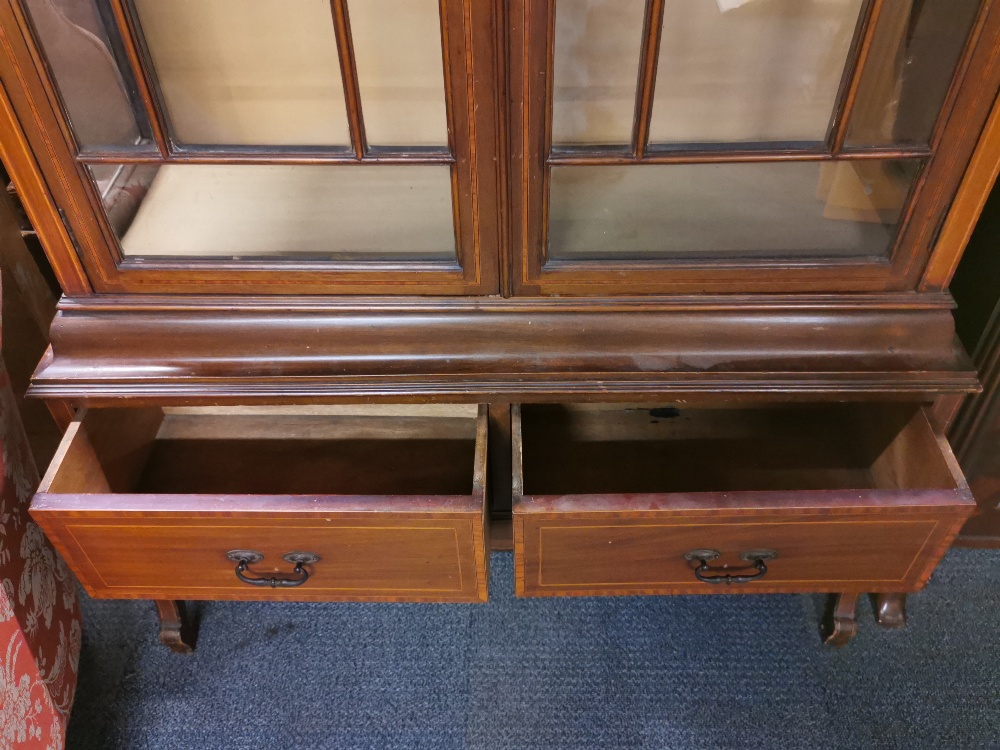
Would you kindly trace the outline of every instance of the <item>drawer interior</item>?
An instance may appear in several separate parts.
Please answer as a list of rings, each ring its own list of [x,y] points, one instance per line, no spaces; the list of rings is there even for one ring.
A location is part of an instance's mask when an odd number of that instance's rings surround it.
[[[942,450],[940,439],[919,404],[873,404],[790,405],[736,409],[689,409],[576,405],[522,405],[520,412],[520,476],[515,476],[515,492],[526,496],[545,495],[753,491],[799,491],[841,489],[955,489],[960,477],[948,463],[949,450]]]
[[[472,495],[477,434],[477,406],[385,408],[195,408],[185,409],[129,408],[91,409],[73,426],[43,483],[43,492],[56,493],[216,494],[237,495]]]

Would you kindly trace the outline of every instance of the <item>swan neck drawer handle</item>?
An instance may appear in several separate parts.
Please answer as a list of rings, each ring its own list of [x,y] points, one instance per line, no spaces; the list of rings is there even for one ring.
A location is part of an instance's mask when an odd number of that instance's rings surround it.
[[[754,570],[754,573],[731,573],[729,566],[717,567],[710,567],[709,562],[722,556],[718,550],[706,549],[698,549],[687,552],[682,556],[690,563],[698,563],[692,569],[697,579],[705,583],[730,585],[735,583],[742,584],[763,578],[768,572],[766,562],[777,558],[777,552],[769,549],[757,549],[744,552],[739,555],[740,559],[749,565],[734,570]]]
[[[294,565],[290,576],[274,577],[257,577],[247,574],[250,565],[258,563],[264,559],[264,555],[258,551],[246,550],[231,550],[225,555],[229,560],[236,563],[235,574],[240,581],[253,586],[277,588],[282,587],[297,587],[307,582],[310,577],[310,573],[304,566],[315,564],[321,560],[320,556],[310,552],[291,552],[283,555],[282,560]]]

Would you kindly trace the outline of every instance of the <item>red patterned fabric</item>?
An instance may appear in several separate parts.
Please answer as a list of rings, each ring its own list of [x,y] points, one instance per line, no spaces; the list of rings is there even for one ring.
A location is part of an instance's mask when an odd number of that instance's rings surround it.
[[[82,632],[75,580],[28,514],[29,502],[40,478],[31,456],[5,368],[0,359],[0,549],[0,750],[61,750],[75,690]]]

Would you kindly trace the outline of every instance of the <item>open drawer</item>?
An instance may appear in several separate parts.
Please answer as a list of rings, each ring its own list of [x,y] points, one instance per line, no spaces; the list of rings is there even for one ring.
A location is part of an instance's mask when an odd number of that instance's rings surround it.
[[[88,410],[73,422],[32,504],[31,512],[92,596],[112,598],[421,601],[485,601],[487,597],[487,529],[485,523],[486,407],[394,407],[358,415],[348,408],[318,407],[307,412],[284,410],[201,409],[117,408]]]
[[[524,406],[514,412],[514,527],[516,590],[522,596],[659,594],[755,592],[910,592],[922,587],[975,505],[952,452],[921,406],[907,404],[843,405],[677,411],[604,407]]]

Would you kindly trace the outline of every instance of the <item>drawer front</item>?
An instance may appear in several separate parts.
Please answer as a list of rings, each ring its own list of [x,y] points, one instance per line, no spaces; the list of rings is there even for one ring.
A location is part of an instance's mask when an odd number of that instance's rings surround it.
[[[485,601],[487,597],[486,454],[487,422],[485,406],[464,416],[446,413],[370,415],[199,413],[165,415],[158,409],[115,408],[86,412],[72,423],[33,501],[30,511],[93,597],[114,598],[351,601]]]
[[[31,513],[62,553],[92,596],[105,598],[408,601],[486,601],[486,547],[483,506],[466,497],[410,499],[393,503],[385,498],[313,498],[291,497],[241,498],[151,497],[138,509],[111,511],[94,509],[96,496],[82,496],[89,510],[72,498],[38,495]],[[290,553],[311,553],[319,559],[302,567],[309,578],[299,585],[258,585],[240,580],[236,572],[237,562],[226,556],[231,551],[257,552],[264,557],[250,563],[242,573],[247,579],[282,579],[293,582],[303,578],[283,556]],[[253,508],[270,506],[270,512]]]
[[[920,405],[835,406],[800,409],[777,408],[743,412],[682,412],[665,416],[651,412],[526,410],[513,412],[515,569],[519,596],[729,593],[860,592],[909,592],[921,588],[976,505],[949,446]]]
[[[963,506],[952,508],[858,511],[828,509],[823,513],[799,510],[771,513],[745,511],[717,514],[683,511],[642,512],[639,501],[630,513],[619,506],[618,512],[590,513],[571,510],[553,513],[546,499],[522,498],[515,513],[516,588],[521,596],[723,593],[749,592],[910,591],[918,589],[946,550],[969,511]],[[763,573],[751,553],[746,560],[740,555],[762,550],[774,553],[773,559],[765,559]],[[701,550],[719,553],[702,563],[700,557],[686,559],[685,554]]]

